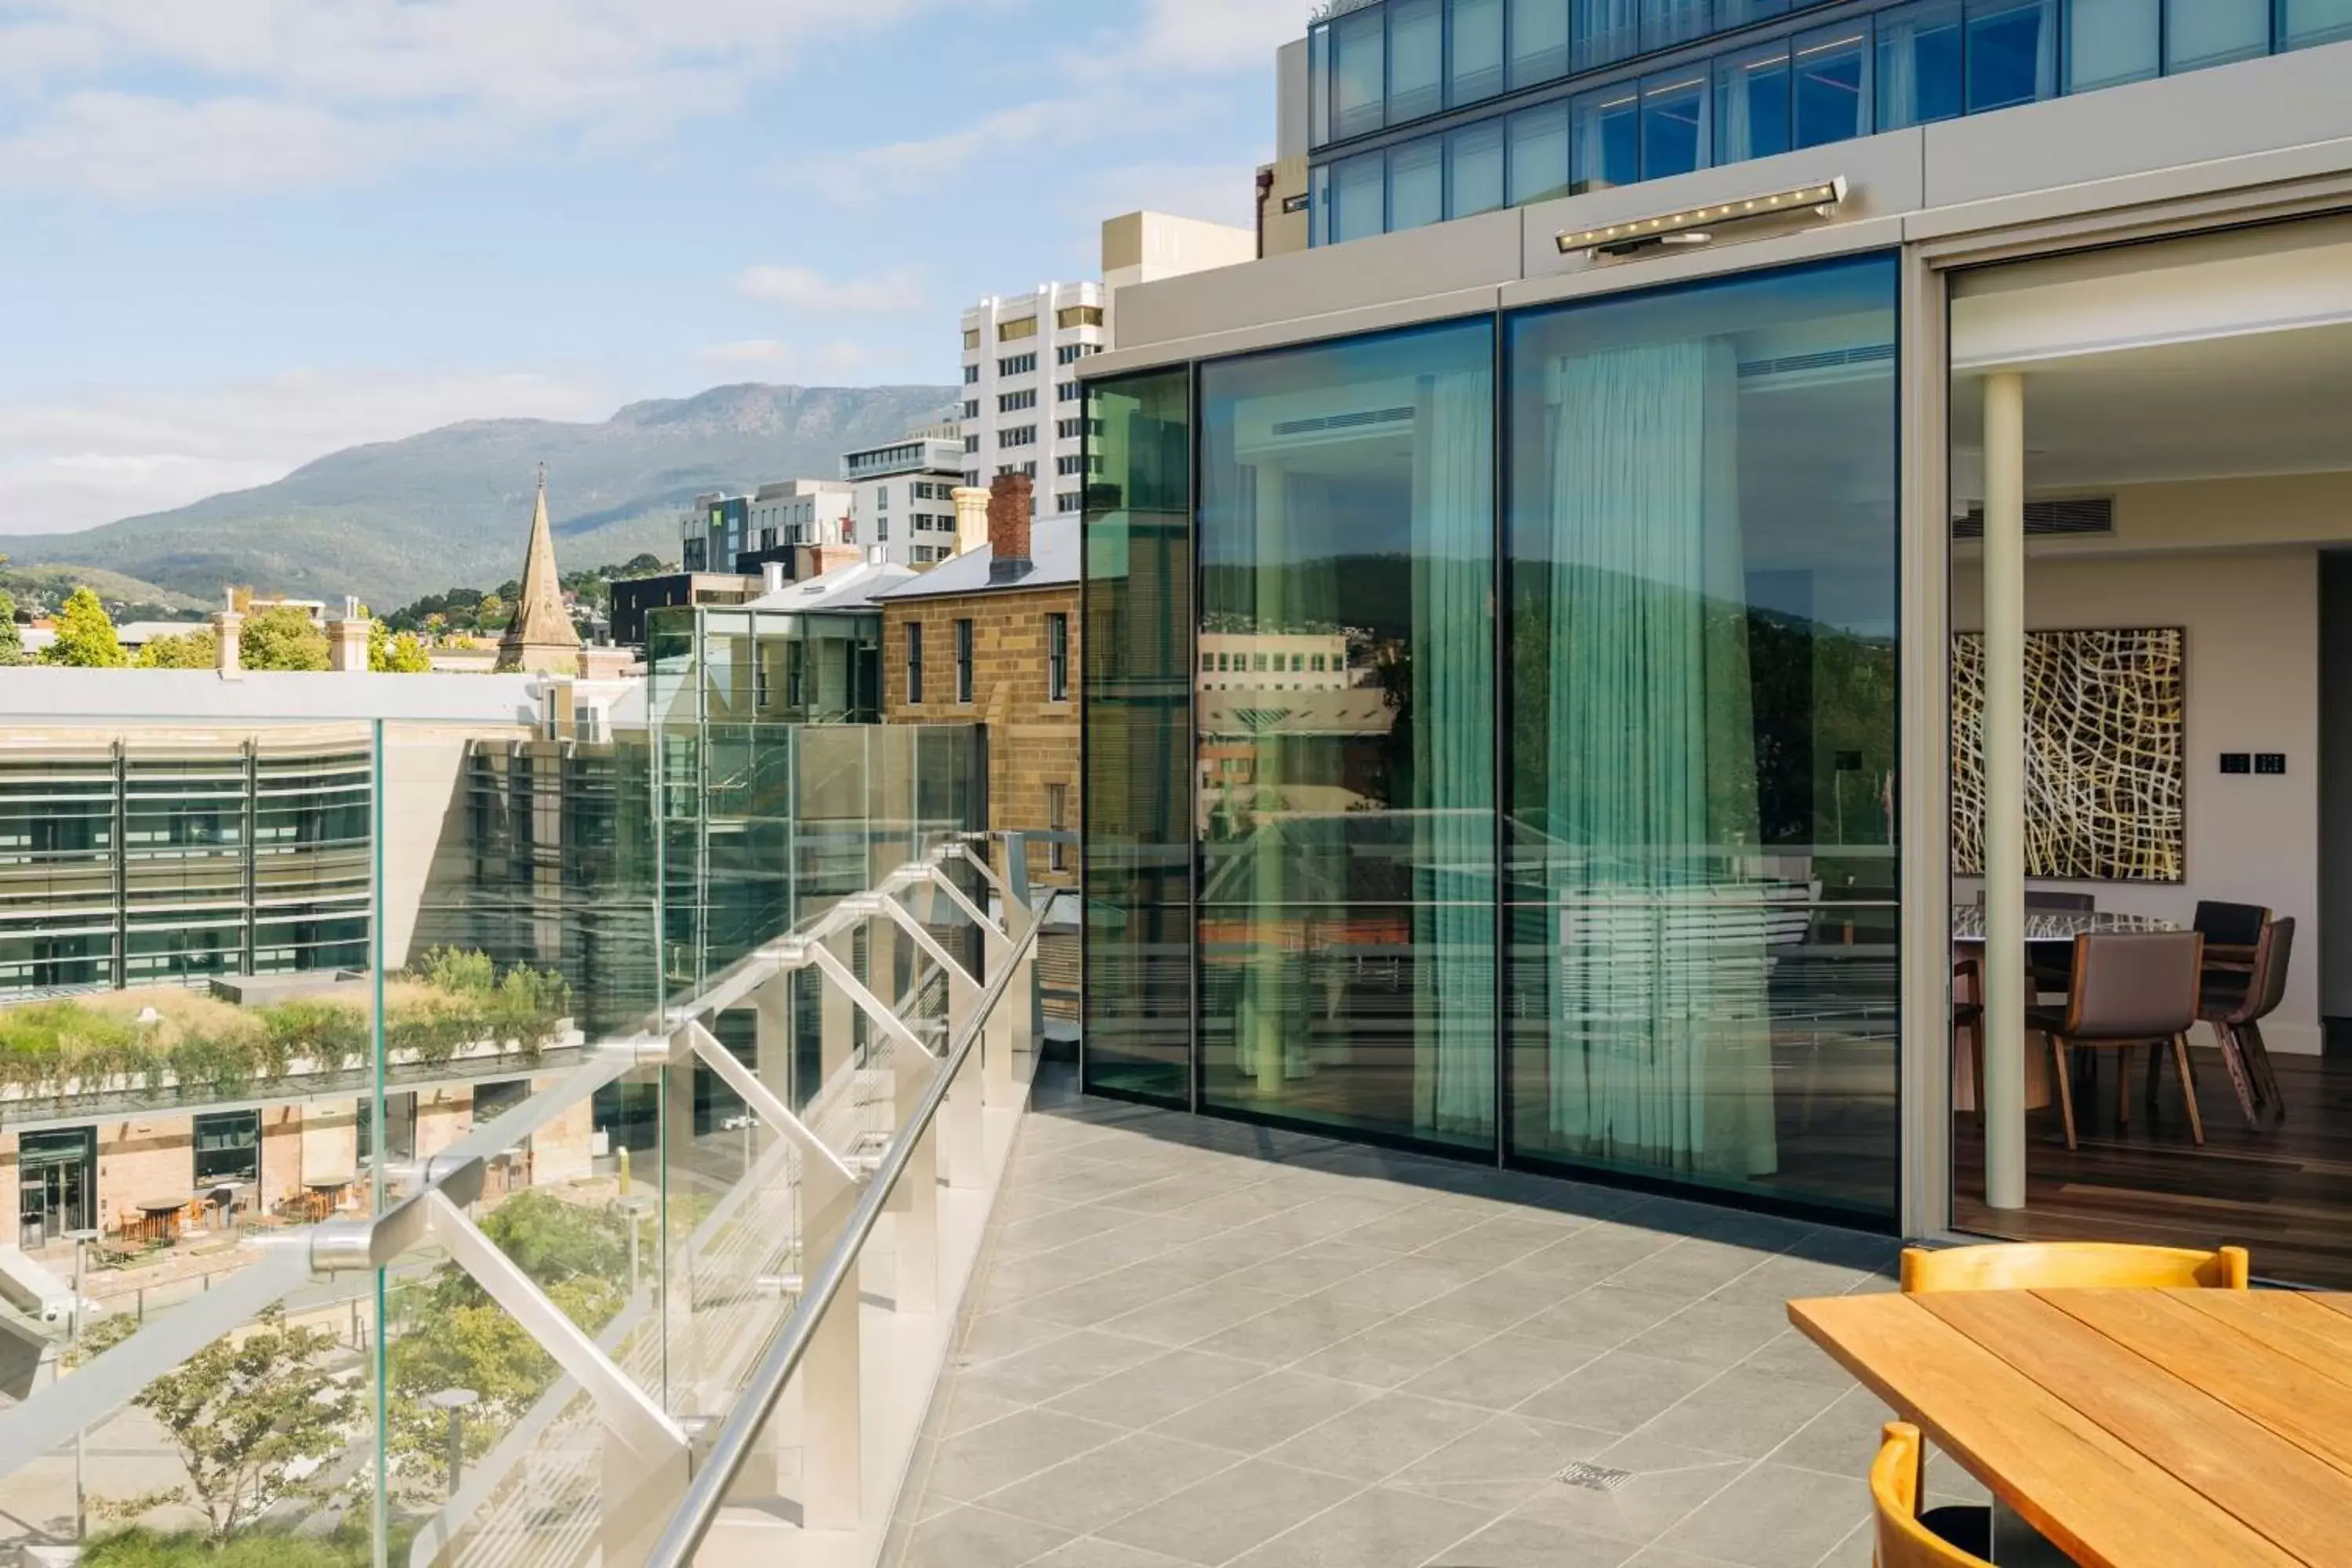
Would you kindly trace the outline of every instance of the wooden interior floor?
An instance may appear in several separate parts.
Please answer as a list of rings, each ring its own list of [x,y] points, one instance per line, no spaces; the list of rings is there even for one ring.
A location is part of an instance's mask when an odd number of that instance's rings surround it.
[[[2027,1207],[2020,1211],[1992,1211],[1982,1203],[1982,1140],[1975,1116],[1956,1119],[1955,1227],[2011,1239],[2097,1239],[2199,1247],[2234,1243],[2250,1247],[2256,1274],[2269,1279],[2352,1289],[2352,1056],[2273,1055],[2284,1115],[2265,1111],[2262,1128],[2248,1128],[2216,1049],[2195,1050],[2207,1142],[2194,1147],[2173,1073],[2167,1071],[2155,1109],[2145,1099],[2145,1058],[2134,1055],[2129,1126],[2117,1128],[2113,1078],[2116,1057],[2102,1055],[2095,1089],[2076,1093],[2080,1150],[2068,1152],[2055,1110],[2033,1112],[2029,1122]]]

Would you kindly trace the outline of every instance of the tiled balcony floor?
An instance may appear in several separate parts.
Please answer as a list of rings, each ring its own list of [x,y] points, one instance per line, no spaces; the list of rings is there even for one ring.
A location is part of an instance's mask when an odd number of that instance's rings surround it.
[[[1683,1202],[1488,1171],[1076,1097],[1066,1068],[1042,1074],[884,1562],[901,1568],[1799,1568],[1870,1562],[1864,1476],[1885,1410],[1785,1323],[1786,1298],[1891,1288],[1892,1240]],[[1553,1479],[1574,1460],[1629,1473],[1606,1490]],[[1934,1479],[1960,1491],[1967,1479],[1940,1461]]]

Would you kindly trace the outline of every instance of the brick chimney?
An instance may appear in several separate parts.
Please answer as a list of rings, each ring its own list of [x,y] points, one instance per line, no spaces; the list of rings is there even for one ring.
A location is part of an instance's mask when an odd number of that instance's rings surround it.
[[[222,679],[240,679],[244,673],[241,663],[241,628],[244,616],[238,607],[239,595],[236,589],[229,589],[225,595],[224,608],[215,613],[212,619],[216,643],[216,672]]]
[[[369,668],[369,621],[361,616],[357,597],[345,596],[341,616],[329,619],[326,628],[330,647],[330,669],[339,672],[366,672]]]
[[[1031,572],[1031,535],[1034,506],[1033,481],[1025,475],[1016,473],[997,476],[992,485],[987,511],[988,540],[992,552],[990,582],[996,584],[1016,580]]]

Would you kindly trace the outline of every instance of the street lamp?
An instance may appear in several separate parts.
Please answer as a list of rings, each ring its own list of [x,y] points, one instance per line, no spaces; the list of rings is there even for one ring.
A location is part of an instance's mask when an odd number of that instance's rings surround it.
[[[68,1352],[78,1347],[87,1300],[85,1287],[87,1247],[102,1234],[95,1228],[79,1227],[63,1233],[75,1246],[75,1262],[73,1280],[73,1297],[68,1314]],[[86,1539],[86,1496],[84,1476],[84,1428],[78,1426],[75,1434],[75,1538],[78,1542]]]
[[[439,1391],[425,1396],[425,1403],[447,1413],[446,1443],[447,1490],[449,1497],[455,1497],[462,1482],[463,1450],[463,1412],[478,1402],[479,1394],[471,1389],[457,1387]]]

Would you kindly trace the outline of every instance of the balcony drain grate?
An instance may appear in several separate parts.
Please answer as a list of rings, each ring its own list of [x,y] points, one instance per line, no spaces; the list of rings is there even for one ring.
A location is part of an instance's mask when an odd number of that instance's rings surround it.
[[[1634,1472],[1583,1461],[1572,1461],[1553,1475],[1552,1479],[1557,1482],[1602,1493],[1613,1492],[1633,1478]]]

